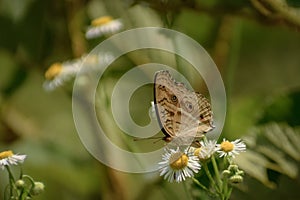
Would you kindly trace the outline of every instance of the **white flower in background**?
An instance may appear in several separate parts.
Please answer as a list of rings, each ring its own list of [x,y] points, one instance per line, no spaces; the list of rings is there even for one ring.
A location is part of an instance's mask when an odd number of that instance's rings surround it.
[[[22,155],[14,154],[12,151],[8,150],[10,151],[6,151],[0,152],[0,165],[1,169],[4,169],[5,166],[14,165],[18,165],[19,163],[23,163],[26,157],[26,155]]]
[[[61,86],[67,81],[76,76],[77,73],[80,69],[80,67],[82,63],[82,59],[80,58],[81,59],[76,59],[73,61],[69,61],[61,63],[56,63],[52,64],[49,68],[45,73],[45,76],[46,80],[43,85],[46,90],[53,90],[58,87]]]
[[[193,177],[195,172],[196,173],[199,171],[201,167],[198,161],[199,161],[198,157],[193,155],[190,155],[185,152],[180,151],[178,147],[176,150],[172,149],[165,149],[165,153],[162,157],[163,161],[159,163],[159,166],[160,176],[164,176],[164,179],[166,179],[170,182],[179,182],[183,181],[188,177]]]
[[[123,24],[120,19],[113,19],[112,17],[108,16],[105,16],[94,19],[91,23],[91,24],[88,28],[85,35],[87,39],[91,39],[95,38],[100,37],[103,35],[113,34],[119,31],[123,28]]]
[[[86,73],[92,73],[96,72],[102,67],[112,62],[114,58],[112,54],[109,52],[101,52],[101,53],[85,55],[79,58],[61,63],[59,62],[52,64],[45,73],[45,76],[46,80],[43,85],[45,89],[49,91],[61,86],[66,82],[75,77],[79,72],[79,70],[82,74]]]
[[[217,142],[214,140],[206,140],[204,141],[200,141],[200,143],[201,147],[194,150],[194,155],[198,156],[200,160],[206,160],[210,158],[217,150]]]
[[[220,157],[227,156],[233,157],[233,158],[240,153],[246,151],[246,147],[245,143],[240,140],[242,139],[238,139],[232,142],[229,141],[224,138],[221,144],[217,144],[217,148],[218,148],[217,152],[219,153]]]

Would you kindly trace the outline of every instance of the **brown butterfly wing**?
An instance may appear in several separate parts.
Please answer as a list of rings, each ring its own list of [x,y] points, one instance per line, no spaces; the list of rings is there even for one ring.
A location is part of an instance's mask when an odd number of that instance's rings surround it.
[[[176,121],[180,123],[180,119],[178,119],[178,115],[175,116],[177,108],[180,106],[176,96],[174,93],[174,90],[172,84],[173,84],[170,78],[170,74],[166,71],[160,71],[155,74],[154,83],[154,100],[156,115],[157,115],[159,124],[162,129],[162,131],[166,136],[167,137],[174,137],[176,134]]]
[[[212,114],[209,102],[203,95],[194,92],[187,89],[183,83],[179,83],[174,80],[168,71],[160,71],[155,74],[154,87],[154,98],[155,108],[159,123],[163,133],[167,136],[165,139],[169,139],[175,137],[184,137],[188,138],[196,135],[198,137],[209,131],[213,129],[212,122]]]

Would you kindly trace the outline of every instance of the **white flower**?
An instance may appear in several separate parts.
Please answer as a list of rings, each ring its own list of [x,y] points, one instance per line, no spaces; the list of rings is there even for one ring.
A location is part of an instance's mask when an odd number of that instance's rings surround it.
[[[240,140],[242,139],[238,139],[232,142],[229,141],[224,138],[221,144],[217,144],[218,151],[217,149],[217,151],[220,155],[220,157],[227,156],[233,157],[233,158],[240,153],[246,151],[246,147],[245,143]]]
[[[49,69],[45,72],[45,76],[46,80],[43,85],[46,90],[53,90],[58,87],[62,85],[67,81],[76,76],[77,73],[80,69],[82,61],[82,58],[78,59],[76,59],[72,61],[69,61],[61,63],[55,63],[50,66]]]
[[[15,154],[11,151],[10,150],[8,151],[4,151],[0,153],[0,166],[3,170],[5,166],[13,165],[17,165],[19,163],[23,163],[26,157],[26,155],[21,155]]]
[[[79,72],[82,74],[86,74],[90,73],[90,74],[98,71],[100,66],[106,65],[112,62],[114,57],[113,56],[110,52],[103,52],[103,53],[84,55],[81,57],[73,60],[67,61],[60,63],[58,62],[51,65],[45,73],[45,76],[46,80],[43,85],[44,89],[49,91],[61,86],[66,82],[75,77]]]
[[[197,156],[191,155],[190,155],[185,152],[180,151],[178,146],[177,150],[171,149],[165,149],[165,153],[162,157],[163,161],[159,163],[159,166],[160,176],[164,176],[164,179],[166,179],[170,182],[179,182],[184,181],[187,177],[191,177],[200,170],[200,164],[199,164]]]
[[[85,35],[87,39],[91,39],[99,37],[103,35],[112,34],[113,34],[119,31],[123,28],[123,24],[120,19],[113,19],[112,17],[108,16],[102,16],[104,17],[97,18],[92,21],[90,28],[89,26]]]
[[[206,160],[210,158],[217,150],[216,142],[217,143],[215,140],[206,140],[204,141],[200,141],[200,143],[201,147],[194,150],[194,155],[198,156],[200,160]]]

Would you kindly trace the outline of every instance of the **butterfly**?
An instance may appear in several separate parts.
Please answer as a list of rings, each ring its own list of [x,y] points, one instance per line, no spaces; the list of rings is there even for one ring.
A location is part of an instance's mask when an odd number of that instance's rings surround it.
[[[165,136],[163,139],[167,142],[176,141],[176,144],[191,144],[200,139],[206,133],[214,129],[213,120],[213,115],[209,101],[201,94],[190,90],[182,83],[176,82],[167,70],[163,70],[155,73],[154,80],[154,102],[155,112],[161,129]]]

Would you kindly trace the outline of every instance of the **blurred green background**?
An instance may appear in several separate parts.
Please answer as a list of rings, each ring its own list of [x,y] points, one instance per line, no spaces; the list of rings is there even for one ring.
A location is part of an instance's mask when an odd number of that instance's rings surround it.
[[[234,190],[232,199],[300,199],[300,184],[299,172],[300,150],[297,146],[299,140],[300,108],[300,4],[298,0],[277,1],[241,0],[232,1],[212,0],[154,0],[150,1],[118,0],[53,0],[0,0],[0,152],[8,149],[28,155],[22,170],[46,185],[45,192],[36,199],[185,199],[189,197],[182,184],[170,184],[161,180],[157,173],[141,174],[133,174],[120,172],[104,166],[90,155],[80,141],[75,128],[72,115],[71,86],[59,88],[51,92],[45,91],[42,85],[45,80],[44,73],[51,64],[77,58],[90,51],[106,37],[90,40],[85,40],[84,33],[92,19],[106,15],[123,19],[125,29],[149,26],[165,27],[182,32],[194,39],[206,49],[218,66],[225,84],[227,95],[227,115],[225,127],[222,136],[230,139],[245,138],[250,152],[241,162],[246,172],[245,181]],[[134,66],[120,60],[106,74],[114,82],[124,73]],[[7,183],[7,175],[5,171],[0,171],[0,199]],[[149,108],[149,100],[138,106]],[[190,191],[196,198],[197,192],[193,186]],[[133,63],[144,62],[135,57]],[[133,109],[132,113],[140,111]],[[287,137],[288,143],[283,143]]]

